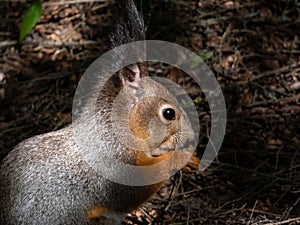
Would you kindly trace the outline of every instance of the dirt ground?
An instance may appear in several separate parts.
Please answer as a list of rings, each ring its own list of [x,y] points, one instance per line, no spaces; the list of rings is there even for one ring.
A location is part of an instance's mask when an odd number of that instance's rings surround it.
[[[243,1],[213,0],[191,1],[177,0],[144,0],[143,12],[148,28],[147,38],[170,41],[181,45],[200,55],[215,74],[222,88],[226,101],[228,115],[226,135],[218,157],[208,169],[203,172],[180,172],[170,179],[154,198],[138,210],[128,215],[124,224],[300,224],[300,63],[300,2],[296,0],[247,0]],[[79,79],[91,62],[107,50],[107,36],[111,30],[112,18],[116,16],[113,1],[93,0],[43,1],[43,9],[40,21],[24,41],[22,45],[17,44],[22,14],[31,2],[23,0],[2,0],[0,10],[1,14],[0,35],[0,160],[17,144],[28,137],[62,128],[71,122],[72,100]],[[210,116],[207,103],[201,93],[196,91],[192,94],[197,104],[201,126],[200,143],[196,153],[201,156],[207,142],[210,124]],[[194,88],[192,80],[180,77],[180,72],[173,71],[169,76],[189,88]],[[159,72],[154,64],[154,71]]]

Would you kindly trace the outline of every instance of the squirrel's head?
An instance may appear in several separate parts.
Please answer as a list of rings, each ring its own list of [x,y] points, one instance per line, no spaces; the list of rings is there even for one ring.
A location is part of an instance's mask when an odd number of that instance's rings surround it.
[[[174,150],[179,150],[188,142],[194,140],[194,133],[190,123],[186,114],[174,96],[161,84],[148,77],[143,64],[134,64],[122,69],[118,72],[118,76],[121,81],[122,87],[112,106],[112,120],[114,124],[113,132],[118,134],[118,137],[124,145],[134,151],[143,151],[148,155],[153,157],[161,155]]]

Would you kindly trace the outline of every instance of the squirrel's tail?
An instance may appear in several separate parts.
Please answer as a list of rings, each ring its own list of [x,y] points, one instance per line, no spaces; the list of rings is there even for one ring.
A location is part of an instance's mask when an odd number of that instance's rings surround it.
[[[118,11],[118,17],[115,21],[113,31],[110,37],[110,44],[112,48],[120,45],[135,41],[145,40],[145,27],[144,22],[142,17],[138,11],[136,6],[133,0],[116,0],[116,4]]]

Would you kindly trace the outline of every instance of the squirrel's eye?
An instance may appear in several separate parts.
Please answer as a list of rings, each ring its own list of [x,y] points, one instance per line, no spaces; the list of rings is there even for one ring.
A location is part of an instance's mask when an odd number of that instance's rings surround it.
[[[170,108],[165,108],[162,113],[165,119],[168,120],[175,120],[176,116],[175,114],[176,114],[174,109]]]

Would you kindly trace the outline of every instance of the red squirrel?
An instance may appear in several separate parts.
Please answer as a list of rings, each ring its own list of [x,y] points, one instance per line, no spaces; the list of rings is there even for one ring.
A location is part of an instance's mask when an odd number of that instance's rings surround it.
[[[120,223],[125,215],[138,207],[152,196],[162,185],[163,181],[143,186],[132,186],[116,183],[104,177],[92,168],[78,152],[74,151],[76,144],[74,133],[74,125],[72,124],[60,130],[32,137],[18,144],[8,155],[1,164],[0,177],[0,224],[13,225],[29,224],[34,225],[71,225]],[[134,166],[149,166],[163,161],[176,154],[175,147],[178,142],[184,142],[193,135],[190,123],[188,119],[177,106],[175,98],[160,84],[148,78],[147,67],[142,63],[136,63],[120,70],[107,81],[104,88],[100,92],[96,103],[97,117],[96,128],[98,132],[98,138],[105,143],[104,147],[107,154],[115,154],[119,160]],[[121,24],[117,24],[115,33],[111,35],[112,47],[129,42],[145,39],[145,30],[143,21],[137,9],[132,0],[124,0],[120,8],[128,14],[128,18],[123,18]],[[132,133],[141,143],[139,151],[131,147],[126,133],[123,129],[113,130],[112,121],[108,119],[112,111],[113,101],[122,89],[124,98],[122,102],[128,109],[127,111],[122,108],[118,109],[122,115],[128,113],[127,117],[128,127]],[[157,132],[157,129],[150,126],[150,121],[155,118],[157,123],[167,128],[162,139],[152,141],[149,137]],[[146,97],[135,98],[134,89],[143,89]],[[163,93],[166,98],[152,97],[155,93]],[[180,124],[185,124],[187,132],[182,132]],[[197,160],[193,162],[198,164]]]

